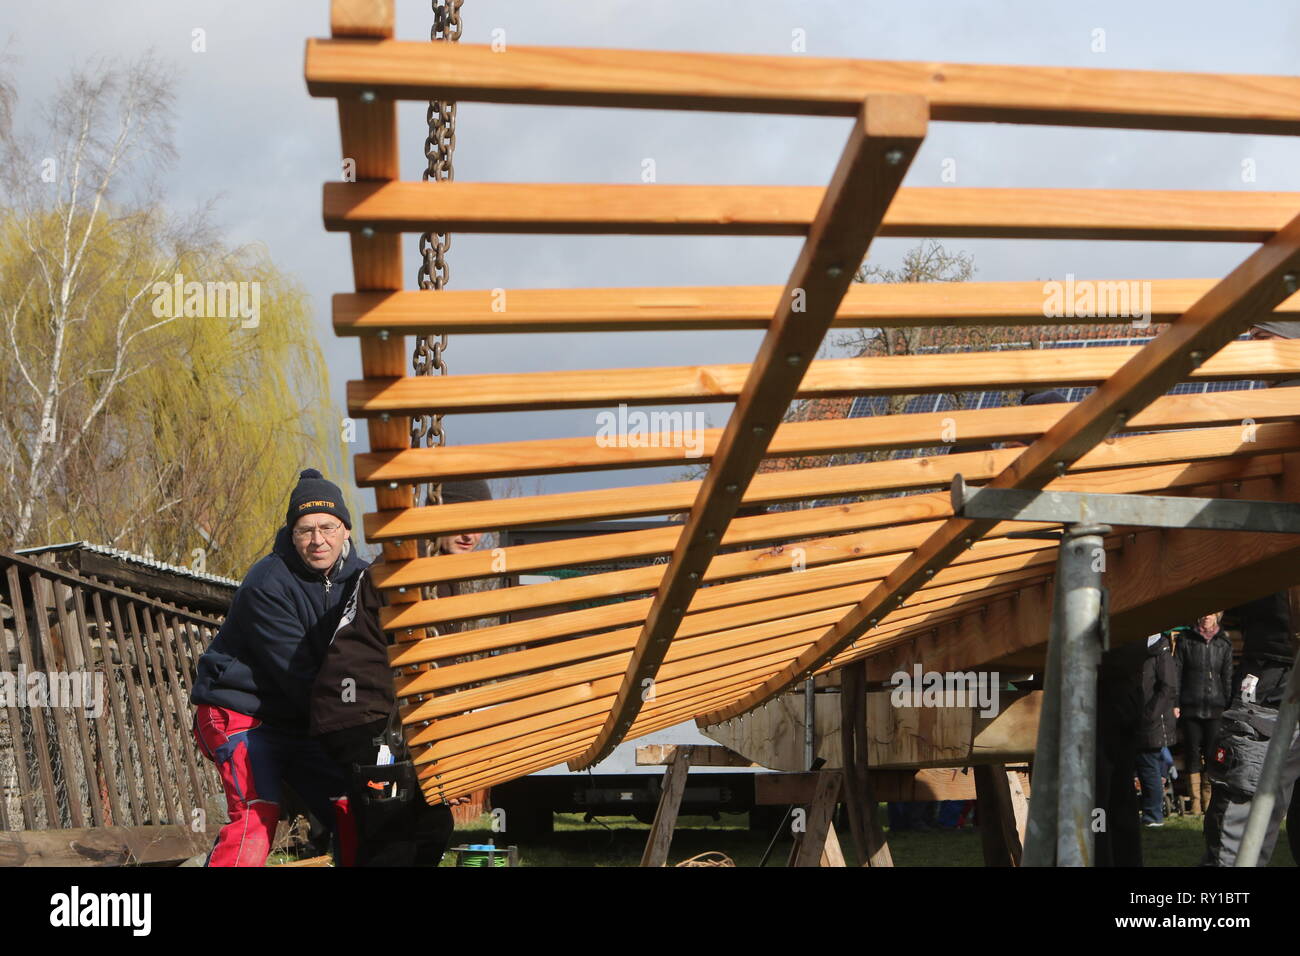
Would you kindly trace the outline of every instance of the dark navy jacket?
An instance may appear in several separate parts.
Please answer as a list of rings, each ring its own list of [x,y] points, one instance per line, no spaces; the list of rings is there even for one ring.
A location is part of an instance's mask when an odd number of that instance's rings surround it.
[[[266,724],[305,734],[307,728],[310,691],[324,651],[341,613],[340,606],[357,577],[368,565],[350,545],[328,575],[310,568],[296,553],[288,527],[279,529],[272,551],[254,564],[235,593],[225,622],[199,661],[190,702],[218,706],[262,719]]]

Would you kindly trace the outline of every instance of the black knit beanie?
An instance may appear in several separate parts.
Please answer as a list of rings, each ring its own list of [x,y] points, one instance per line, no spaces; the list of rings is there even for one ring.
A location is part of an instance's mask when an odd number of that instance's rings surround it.
[[[286,524],[291,528],[302,515],[317,513],[326,513],[338,518],[347,528],[351,529],[351,519],[339,487],[326,479],[317,469],[307,468],[300,473],[298,482],[292,493],[286,517]]]
[[[442,502],[446,504],[492,500],[492,495],[488,483],[480,478],[475,480],[451,481],[442,483]]]

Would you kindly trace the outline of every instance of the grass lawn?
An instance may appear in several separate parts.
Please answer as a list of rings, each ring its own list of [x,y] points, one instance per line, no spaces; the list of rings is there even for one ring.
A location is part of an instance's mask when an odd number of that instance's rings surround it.
[[[554,834],[517,842],[522,866],[638,866],[650,828],[629,817],[608,817],[586,824],[579,815],[557,814]],[[724,815],[720,823],[709,817],[680,817],[669,854],[669,866],[709,850],[722,851],[740,866],[757,866],[770,840],[771,833],[750,832],[745,815]],[[894,863],[898,866],[983,866],[979,832],[968,826],[960,830],[905,831],[887,834]],[[1149,866],[1196,866],[1202,852],[1201,817],[1172,817],[1162,829],[1142,829],[1145,862]],[[475,823],[458,826],[451,845],[497,842],[504,845],[490,829],[488,815]],[[1271,866],[1294,866],[1284,828],[1271,861]],[[788,834],[777,842],[767,866],[784,866],[792,843]],[[837,828],[845,856],[850,865],[856,861],[850,832],[845,828]],[[455,853],[445,855],[442,866],[454,865]]]

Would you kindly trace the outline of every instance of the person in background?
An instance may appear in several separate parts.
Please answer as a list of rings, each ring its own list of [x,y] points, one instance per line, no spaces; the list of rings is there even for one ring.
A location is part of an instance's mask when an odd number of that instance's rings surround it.
[[[1147,638],[1146,657],[1142,664],[1141,682],[1142,692],[1142,716],[1140,724],[1136,768],[1142,792],[1142,821],[1148,827],[1163,827],[1164,778],[1167,771],[1164,756],[1175,741],[1176,731],[1174,710],[1177,697],[1176,670],[1168,638],[1160,633]]]
[[[223,625],[198,662],[190,701],[196,706],[193,732],[202,755],[216,764],[225,792],[229,817],[206,860],[209,866],[263,866],[272,845],[286,782],[322,824],[337,829],[341,845],[351,841],[347,807],[331,801],[341,790],[342,777],[336,765],[307,733],[309,696],[325,642],[334,628],[343,597],[368,565],[350,546],[350,517],[339,488],[312,468],[302,470],[271,552],[252,566],[236,592]]]
[[[1207,759],[1212,788],[1211,805],[1206,809],[1203,831],[1206,843],[1205,866],[1234,866],[1246,826],[1262,760],[1273,731],[1276,716],[1296,654],[1296,620],[1291,591],[1283,590],[1228,610],[1225,617],[1237,622],[1243,637],[1242,659],[1234,678],[1234,697],[1222,716],[1219,734]],[[1290,740],[1280,779],[1281,792],[1266,830],[1258,864],[1267,866],[1300,773],[1300,734]]]
[[[388,652],[391,640],[378,621],[383,599],[369,572],[358,576],[311,691],[310,730],[345,775],[347,800],[355,820],[357,851],[343,864],[370,867],[424,865],[436,866],[444,854],[455,826],[449,804],[428,805],[416,783],[397,717],[397,703]],[[443,482],[442,497],[444,505],[492,500],[486,481]],[[464,554],[476,550],[482,536],[479,532],[464,532],[438,538],[440,555]],[[394,796],[388,787],[376,783],[382,756],[391,755],[395,769],[408,773]],[[436,586],[439,599],[456,595],[461,588],[444,581]],[[455,624],[437,627],[443,635],[460,630]]]
[[[1221,717],[1232,696],[1233,647],[1220,625],[1223,612],[1214,612],[1198,618],[1193,626],[1180,632],[1175,655],[1178,689],[1178,718],[1182,736],[1185,772],[1188,776],[1192,815],[1199,815],[1209,806],[1212,785],[1205,775],[1206,753],[1217,737]]]

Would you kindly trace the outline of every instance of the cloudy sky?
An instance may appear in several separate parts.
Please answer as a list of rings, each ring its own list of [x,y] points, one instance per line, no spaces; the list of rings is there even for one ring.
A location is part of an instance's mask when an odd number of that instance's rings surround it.
[[[26,108],[37,106],[76,67],[102,56],[130,58],[151,47],[177,70],[177,162],[165,179],[168,201],[181,210],[217,197],[216,218],[230,243],[259,242],[310,290],[336,399],[342,408],[344,383],[360,374],[356,342],[335,339],[329,327],[329,296],[352,288],[347,240],[321,228],[320,184],[339,177],[339,139],[334,102],[308,97],[302,74],[304,40],[328,35],[328,0],[222,3],[211,0],[44,0],[0,6],[0,43]],[[1018,2],[682,0],[466,0],[464,42],[485,43],[500,28],[510,44],[789,54],[792,30],[806,31],[807,55],[1294,75],[1300,63],[1300,6],[1281,2]],[[455,163],[458,180],[635,183],[644,158],[654,158],[660,183],[817,184],[827,181],[852,121],[843,119],[468,104],[460,106]],[[955,159],[959,186],[1000,186],[1300,190],[1300,146],[1284,137],[1066,129],[936,123],[911,170],[907,185],[939,185],[943,160]],[[783,284],[799,247],[796,239],[471,236],[456,236],[450,256],[453,288]],[[750,360],[758,333],[653,334],[453,337],[446,356],[453,374]],[[1250,251],[1244,245],[952,240],[945,244],[974,254],[978,279],[1155,278],[1220,276]],[[446,426],[452,444],[593,433],[596,410],[448,418]],[[399,112],[403,178],[420,178],[425,107],[407,102]],[[663,471],[543,480],[545,490],[637,483],[675,475]],[[427,3],[399,0],[398,37],[427,40],[430,16]],[[912,240],[881,240],[872,247],[872,262],[893,266]],[[725,423],[726,406],[703,406],[712,425]],[[413,236],[408,241],[408,289],[418,266]],[[206,30],[206,52],[191,51],[193,29]],[[1242,160],[1254,161],[1255,182],[1242,182]],[[1105,52],[1093,52],[1097,29],[1104,30]]]

